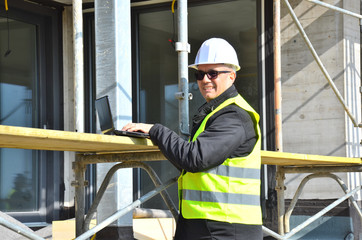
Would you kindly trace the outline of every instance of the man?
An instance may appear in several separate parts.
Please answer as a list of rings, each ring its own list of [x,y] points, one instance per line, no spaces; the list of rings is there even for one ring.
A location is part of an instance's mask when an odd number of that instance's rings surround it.
[[[195,74],[201,94],[207,102],[199,108],[199,112],[193,119],[193,126],[190,141],[185,141],[174,132],[164,126],[156,124],[129,123],[122,130],[135,131],[142,131],[150,134],[151,140],[155,143],[170,162],[182,171],[179,181],[179,207],[180,212],[175,235],[175,240],[210,239],[244,239],[251,240],[262,239],[262,226],[260,202],[260,132],[258,124],[259,116],[239,94],[233,84],[236,77],[236,73],[240,68],[235,50],[227,41],[219,38],[211,38],[203,43],[199,50],[194,63],[190,67],[197,70]]]

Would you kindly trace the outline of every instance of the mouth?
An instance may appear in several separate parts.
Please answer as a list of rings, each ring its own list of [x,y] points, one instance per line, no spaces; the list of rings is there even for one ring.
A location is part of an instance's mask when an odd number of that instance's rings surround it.
[[[212,86],[205,86],[204,85],[203,90],[207,92],[214,90],[214,87]]]

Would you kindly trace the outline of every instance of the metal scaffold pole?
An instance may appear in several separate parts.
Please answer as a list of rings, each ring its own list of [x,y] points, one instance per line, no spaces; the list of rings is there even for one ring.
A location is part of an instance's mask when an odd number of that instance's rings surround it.
[[[281,102],[282,104],[281,92],[281,57],[280,34],[280,0],[274,0],[273,5],[273,21],[274,31],[273,35],[274,43],[273,49],[274,57],[274,105],[275,127],[275,145],[276,151],[283,152],[282,131],[282,109]],[[284,220],[285,208],[283,199],[284,193],[284,181],[285,175],[283,171],[280,171],[280,166],[277,166],[276,173],[276,177],[277,183],[276,187],[278,202],[278,230],[279,234],[284,235]]]
[[[82,0],[72,0],[73,12],[73,47],[74,57],[73,62],[74,70],[74,107],[75,127],[75,131],[80,132],[84,132],[84,74],[83,70],[84,66],[83,51],[83,31],[82,4]],[[77,189],[78,188],[75,192],[75,206],[77,214],[76,219],[76,236],[79,236],[82,232],[82,226],[84,218],[84,178],[85,168],[80,164],[75,164],[74,166],[75,178],[76,182],[72,185]]]
[[[84,132],[84,73],[83,44],[83,29],[82,6],[82,0],[73,0],[73,42],[74,60],[73,64],[74,68],[74,105],[75,127],[75,131],[80,132]]]
[[[179,91],[176,95],[176,97],[179,101],[179,129],[181,134],[188,137],[189,133],[189,103],[190,95],[188,91],[188,54],[190,51],[190,46],[188,43],[188,37],[187,4],[187,0],[178,0],[178,14],[177,18],[178,28],[178,41],[175,45],[175,49],[178,53],[178,77]]]
[[[280,0],[274,0],[274,15],[273,13],[274,21],[274,37],[273,35],[274,43],[274,73],[274,96],[275,104],[274,102],[275,130],[275,143],[276,151],[283,151],[282,142],[282,108],[281,104],[282,100],[281,95],[281,62],[280,29]]]

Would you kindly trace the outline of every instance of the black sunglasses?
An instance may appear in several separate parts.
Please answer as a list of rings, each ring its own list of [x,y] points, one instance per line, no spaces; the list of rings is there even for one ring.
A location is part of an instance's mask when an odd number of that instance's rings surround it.
[[[208,72],[204,72],[204,71],[199,70],[195,72],[195,78],[198,80],[203,80],[205,75],[206,74],[209,79],[212,80],[216,79],[217,78],[219,74],[224,73],[229,73],[232,71],[223,71],[209,70]]]

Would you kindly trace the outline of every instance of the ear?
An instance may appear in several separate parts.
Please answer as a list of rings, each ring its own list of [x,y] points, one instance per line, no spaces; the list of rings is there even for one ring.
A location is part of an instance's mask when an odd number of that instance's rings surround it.
[[[229,77],[232,82],[233,84],[236,78],[236,73],[233,71],[232,71],[229,76]]]

